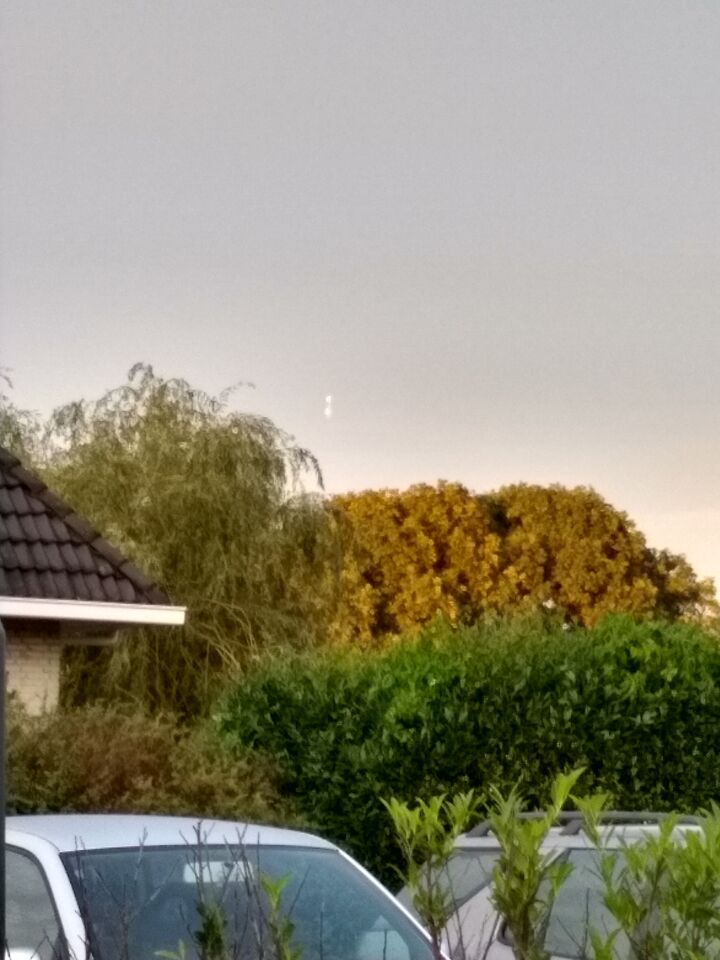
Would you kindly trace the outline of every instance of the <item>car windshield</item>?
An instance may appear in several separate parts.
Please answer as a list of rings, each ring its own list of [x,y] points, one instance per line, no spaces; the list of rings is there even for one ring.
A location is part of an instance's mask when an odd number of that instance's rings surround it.
[[[499,850],[488,848],[479,849],[463,848],[456,848],[449,860],[437,878],[451,897],[456,909],[491,884],[493,869],[499,857]],[[412,900],[412,892],[405,886],[398,895],[398,899],[414,913],[416,913]]]
[[[428,941],[397,905],[349,861],[336,851],[301,847],[243,846],[210,846],[144,847],[102,850],[79,850],[63,856],[88,933],[94,960],[155,960],[160,951],[193,960],[199,956],[198,942],[218,931],[225,940],[227,956],[236,960],[257,960],[277,954],[277,942],[286,938],[304,960],[432,960]]]

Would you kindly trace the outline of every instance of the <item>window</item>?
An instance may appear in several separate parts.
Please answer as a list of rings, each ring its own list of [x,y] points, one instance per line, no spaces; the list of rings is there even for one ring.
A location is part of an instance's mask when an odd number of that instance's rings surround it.
[[[200,922],[199,902],[219,907],[234,958],[254,960],[268,955],[272,930],[269,886],[281,885],[280,911],[288,921],[292,945],[308,960],[432,960],[428,942],[392,900],[383,894],[366,876],[335,851],[279,846],[176,846],[80,851],[62,856],[88,925],[95,960],[115,960],[122,955],[131,960],[147,960],[162,951],[178,950],[181,941],[188,960],[197,960],[195,938]]]
[[[545,946],[550,956],[581,960],[592,955],[589,932],[592,928],[601,934],[607,934],[617,926],[604,903],[604,887],[600,871],[600,852],[590,849],[578,849],[570,852],[567,859],[573,871],[559,890],[549,918]],[[615,944],[616,956],[626,958],[629,954],[628,942],[619,937]]]
[[[447,865],[444,876],[456,907],[460,906],[491,884],[493,871],[500,854],[499,850],[488,849],[476,850],[459,848],[453,854]]]
[[[56,913],[46,880],[39,864],[30,856],[14,849],[6,849],[6,937],[11,960],[56,960],[64,956],[61,933]]]

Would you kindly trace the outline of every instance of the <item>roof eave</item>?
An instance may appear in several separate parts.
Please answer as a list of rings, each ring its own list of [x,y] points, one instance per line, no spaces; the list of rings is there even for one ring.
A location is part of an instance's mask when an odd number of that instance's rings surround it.
[[[41,619],[90,622],[125,625],[155,625],[182,626],[185,622],[187,607],[156,604],[119,603],[72,600],[61,600],[0,596],[0,618]]]

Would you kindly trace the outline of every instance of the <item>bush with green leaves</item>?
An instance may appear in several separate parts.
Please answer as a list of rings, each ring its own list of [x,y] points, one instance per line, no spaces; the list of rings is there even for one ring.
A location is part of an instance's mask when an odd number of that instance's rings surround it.
[[[583,798],[572,793],[584,771],[578,770],[557,775],[550,786],[549,803],[529,818],[517,783],[507,795],[492,786],[488,821],[499,850],[493,870],[491,898],[517,960],[548,960],[556,954],[548,943],[549,922],[557,898],[574,874],[574,865],[558,844],[545,844],[565,805],[571,801],[580,810],[585,833],[598,858],[593,887],[579,894],[589,877],[585,875],[562,907],[575,913],[564,933],[568,938],[573,930],[579,938],[565,944],[561,954],[591,960],[720,960],[720,807],[714,806],[690,823],[673,813],[661,818],[655,827],[619,834],[605,816],[609,797],[599,792]],[[467,949],[447,868],[456,838],[472,807],[466,793],[448,801],[442,794],[412,805],[394,799],[386,803],[405,861],[401,877],[413,895],[413,905],[432,936],[436,956],[441,957],[441,942],[449,942],[452,956],[462,960],[482,960],[492,954],[492,936]]]
[[[420,799],[413,805],[393,797],[383,801],[392,822],[396,839],[401,851],[403,863],[398,870],[399,881],[409,889],[415,911],[430,935],[435,958],[442,960],[443,937],[449,921],[456,908],[452,887],[449,882],[448,867],[456,838],[466,830],[477,812],[477,801],[472,790],[449,798],[442,794],[425,801]]]
[[[30,718],[11,701],[8,712],[7,761],[7,807],[13,813],[71,812],[130,812],[225,817],[234,819],[285,822],[296,820],[292,807],[279,795],[272,761],[245,750],[233,756],[206,725],[190,728],[179,726],[171,716],[154,718],[100,705]]]
[[[720,917],[717,912],[720,899],[720,808],[714,806],[700,817],[698,826],[678,829],[678,816],[670,815],[660,825],[657,833],[651,833],[639,841],[608,845],[608,834],[600,832],[598,819],[586,818],[588,832],[602,852],[599,867],[604,901],[610,921],[608,930],[589,929],[589,938],[595,960],[615,960],[629,956],[634,960],[655,960],[662,957],[671,960],[718,960],[720,956]]]
[[[329,653],[274,659],[243,678],[217,711],[217,723],[226,740],[241,750],[250,747],[264,752],[277,764],[284,790],[295,799],[309,822],[343,844],[392,884],[401,856],[379,796],[411,800],[472,789],[487,800],[490,784],[506,792],[518,781],[529,805],[543,804],[557,772],[584,766],[583,792],[606,791],[617,808],[693,811],[720,797],[720,646],[715,636],[685,624],[638,623],[626,617],[610,617],[592,629],[570,629],[549,616],[516,621],[491,621],[458,631],[438,623],[416,639],[375,655]]]

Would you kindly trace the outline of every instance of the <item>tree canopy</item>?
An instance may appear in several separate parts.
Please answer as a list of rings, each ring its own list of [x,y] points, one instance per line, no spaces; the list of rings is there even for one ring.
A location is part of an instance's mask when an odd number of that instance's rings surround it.
[[[413,486],[406,490],[372,490],[329,498],[322,494],[322,479],[316,458],[268,419],[233,410],[230,390],[215,398],[181,380],[158,377],[150,366],[138,364],[130,372],[128,381],[95,401],[78,401],[59,408],[46,420],[16,407],[0,390],[0,441],[41,472],[49,484],[188,609],[188,623],[182,630],[140,630],[113,649],[69,651],[63,689],[66,703],[133,697],[146,706],[190,714],[207,710],[222,681],[268,651],[328,644],[369,647],[418,628],[440,615],[453,624],[472,623],[484,617],[550,606],[578,625],[592,625],[610,611],[670,619],[698,619],[717,608],[712,584],[699,579],[683,557],[650,548],[632,521],[590,488],[516,484],[481,496],[456,483]]]
[[[701,617],[715,601],[711,582],[699,580],[684,557],[651,549],[633,522],[590,488],[517,484],[486,495],[475,495],[459,484],[441,483],[437,486],[420,485],[404,490],[373,490],[336,497],[333,502],[342,519],[348,548],[344,572],[344,629],[365,645],[375,642],[386,633],[397,633],[426,623],[441,612],[453,622],[471,622],[486,612],[507,612],[544,605],[561,608],[571,620],[588,626],[609,612],[688,619]]]
[[[126,383],[93,402],[74,402],[58,409],[44,426],[40,468],[47,482],[168,591],[174,602],[188,605],[188,623],[182,631],[142,630],[113,649],[73,651],[64,696],[74,699],[125,694],[152,706],[194,713],[210,700],[220,678],[268,648],[284,645],[301,646],[321,641],[335,593],[330,559],[334,540],[331,517],[318,497],[307,493],[302,481],[322,482],[316,458],[266,418],[235,412],[229,408],[230,393],[213,398],[182,380],[160,378],[149,365],[135,365]]]

